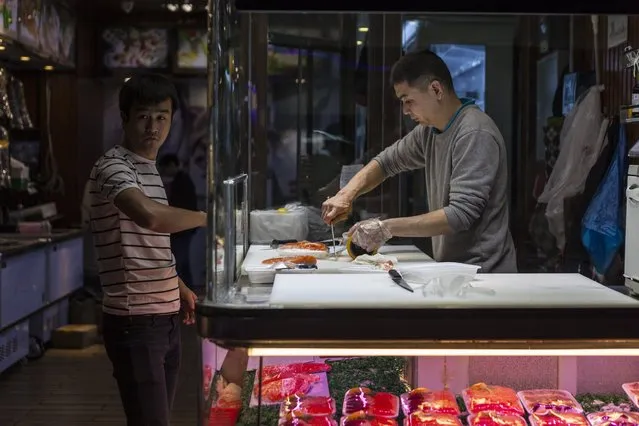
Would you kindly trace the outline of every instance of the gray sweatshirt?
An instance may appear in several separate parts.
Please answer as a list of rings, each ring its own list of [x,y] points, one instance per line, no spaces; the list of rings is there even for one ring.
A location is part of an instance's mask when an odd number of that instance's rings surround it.
[[[517,272],[515,247],[509,230],[509,217],[507,193],[508,184],[507,155],[503,137],[491,118],[473,104],[460,109],[443,132],[419,125],[403,138],[380,153],[374,160],[378,162],[387,178],[405,171],[425,168],[426,184],[429,209],[433,211],[443,208],[453,233],[446,235],[432,237],[435,261],[474,264],[482,267],[481,272],[508,273]]]

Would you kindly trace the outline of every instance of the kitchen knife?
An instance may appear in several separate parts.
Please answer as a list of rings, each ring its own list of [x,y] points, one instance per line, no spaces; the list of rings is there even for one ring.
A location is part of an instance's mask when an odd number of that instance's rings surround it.
[[[404,280],[402,276],[397,270],[393,269],[389,270],[390,271],[388,272],[391,277],[394,283],[395,283],[404,289],[413,293],[414,293],[414,291],[410,285]]]
[[[286,240],[277,240],[275,239],[271,242],[270,247],[273,249],[277,249],[281,245],[298,242],[298,241],[294,239]]]
[[[333,256],[337,258],[336,243],[334,230],[334,226],[332,222],[331,224],[331,231],[333,242]]]

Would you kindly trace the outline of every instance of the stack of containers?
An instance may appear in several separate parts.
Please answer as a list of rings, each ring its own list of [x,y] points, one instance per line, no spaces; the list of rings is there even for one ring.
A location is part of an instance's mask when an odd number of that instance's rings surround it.
[[[529,414],[529,420],[532,426],[589,426],[589,423],[584,414],[583,408],[570,393],[564,390],[557,390],[537,389],[535,390],[528,390],[519,392],[518,395],[526,410]]]
[[[526,422],[523,417],[524,411],[516,392],[512,389],[507,387],[478,383],[462,391],[462,394],[466,407],[470,414],[468,420],[469,426],[499,426],[503,425],[522,426],[526,426]]]
[[[404,416],[404,426],[463,426],[459,419],[460,411],[454,394],[447,390],[437,391],[433,391],[426,388],[415,388],[409,392],[405,393],[400,396],[402,409]]]
[[[370,389],[365,387],[351,388],[345,394],[342,410],[342,417],[340,421],[340,426],[398,426],[397,419],[399,412],[399,398],[395,395],[384,392],[374,392]]]
[[[337,426],[337,422],[333,419],[336,412],[336,405],[333,398],[320,396],[306,396],[297,394],[288,397],[283,401],[280,407],[280,418],[278,424],[280,426]]]

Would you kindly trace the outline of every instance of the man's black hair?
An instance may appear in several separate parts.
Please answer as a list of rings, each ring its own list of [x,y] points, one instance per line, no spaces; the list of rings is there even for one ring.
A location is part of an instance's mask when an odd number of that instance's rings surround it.
[[[119,108],[124,118],[128,119],[131,109],[134,104],[145,106],[155,105],[169,99],[171,100],[173,115],[178,109],[178,98],[177,91],[173,83],[167,78],[158,74],[141,74],[133,76],[124,83],[119,94]]]
[[[172,153],[171,153],[163,155],[159,160],[158,163],[159,168],[160,167],[165,167],[170,165],[173,164],[179,167],[180,163],[179,159],[177,155]]]
[[[454,87],[452,77],[448,68],[444,61],[436,54],[430,50],[426,49],[421,51],[409,53],[400,58],[393,66],[390,75],[390,81],[391,85],[405,83],[412,87],[418,87],[436,80],[440,82],[443,87],[451,92],[454,92]]]

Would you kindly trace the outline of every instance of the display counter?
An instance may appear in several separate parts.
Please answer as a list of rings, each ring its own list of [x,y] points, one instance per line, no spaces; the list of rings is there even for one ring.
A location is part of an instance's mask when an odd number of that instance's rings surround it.
[[[639,320],[639,301],[606,287],[578,274],[477,274],[465,295],[428,293],[424,284],[411,284],[416,291],[411,293],[395,285],[388,274],[350,269],[347,255],[318,260],[318,269],[299,273],[277,273],[273,285],[251,284],[246,274],[246,267],[278,254],[267,246],[251,246],[244,261],[241,276],[222,301],[203,300],[198,306],[198,325],[201,335],[225,345],[297,348],[310,345],[328,348],[335,346],[390,348],[441,346],[442,341],[459,348],[456,341],[470,341],[495,348],[502,347],[499,341],[506,341],[506,347],[564,347],[588,349],[595,339],[598,348],[634,348],[639,338],[639,328],[628,326]],[[390,246],[379,251],[398,258],[398,270],[405,275],[410,285],[412,271],[437,269],[433,261],[413,246]]]
[[[0,358],[0,373],[29,353],[30,337],[34,338],[40,345],[50,341],[52,330],[68,323],[68,297],[83,286],[83,230],[66,229],[40,235],[26,234],[0,234],[0,348],[4,346],[6,355]]]

